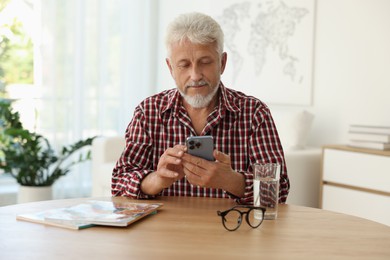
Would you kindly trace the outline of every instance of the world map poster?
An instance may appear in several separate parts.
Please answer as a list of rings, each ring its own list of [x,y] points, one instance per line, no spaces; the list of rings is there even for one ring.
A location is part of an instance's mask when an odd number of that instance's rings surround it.
[[[222,1],[211,1],[211,14],[221,25],[225,35],[225,50],[228,54],[228,61],[226,69],[222,77],[222,82],[227,86],[257,97],[263,101],[270,104],[305,105],[311,105],[312,100],[313,56],[314,34],[315,0],[271,0],[267,1],[253,0],[240,1],[236,0],[226,0]]]

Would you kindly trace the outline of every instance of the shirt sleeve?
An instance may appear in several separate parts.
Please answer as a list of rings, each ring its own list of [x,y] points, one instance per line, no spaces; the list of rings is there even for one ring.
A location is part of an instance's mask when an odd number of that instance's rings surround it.
[[[144,198],[153,198],[154,196],[143,194],[140,188],[141,183],[147,174],[153,171],[151,158],[152,148],[151,139],[146,130],[145,123],[145,118],[141,108],[137,106],[133,118],[127,128],[125,133],[126,145],[124,150],[117,162],[113,170],[112,176],[111,191],[113,196],[124,196],[137,199]]]
[[[244,197],[239,200],[240,203],[251,204],[253,203],[253,171],[252,166],[254,163],[267,162],[280,164],[281,168],[279,186],[279,203],[286,203],[287,198],[290,186],[283,150],[277,130],[273,119],[268,107],[264,105],[257,110],[254,115],[252,134],[249,140],[249,167],[248,172],[244,173],[246,185],[245,193]]]

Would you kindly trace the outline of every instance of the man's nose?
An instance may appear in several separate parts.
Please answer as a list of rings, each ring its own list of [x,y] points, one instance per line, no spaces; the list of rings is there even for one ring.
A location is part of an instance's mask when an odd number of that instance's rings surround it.
[[[198,81],[202,79],[203,75],[201,69],[197,66],[193,66],[190,72],[190,76],[192,81]]]

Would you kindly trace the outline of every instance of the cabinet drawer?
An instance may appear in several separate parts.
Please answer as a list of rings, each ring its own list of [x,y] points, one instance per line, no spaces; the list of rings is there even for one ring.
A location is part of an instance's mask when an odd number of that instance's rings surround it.
[[[323,182],[331,182],[353,186],[385,192],[390,192],[390,157],[384,156],[360,153],[339,150],[329,149],[324,149],[323,160]]]
[[[322,209],[329,210],[373,220],[390,226],[390,196],[381,195],[372,193],[336,187],[329,185],[323,185],[323,194]]]

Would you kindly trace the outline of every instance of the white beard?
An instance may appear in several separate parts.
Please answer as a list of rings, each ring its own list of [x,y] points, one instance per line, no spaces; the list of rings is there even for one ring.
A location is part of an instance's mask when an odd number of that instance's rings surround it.
[[[205,96],[200,95],[202,94],[197,94],[194,96],[189,96],[184,93],[179,89],[179,91],[181,95],[188,104],[194,108],[203,108],[208,106],[216,94],[219,88],[220,87],[215,87],[212,92]]]

